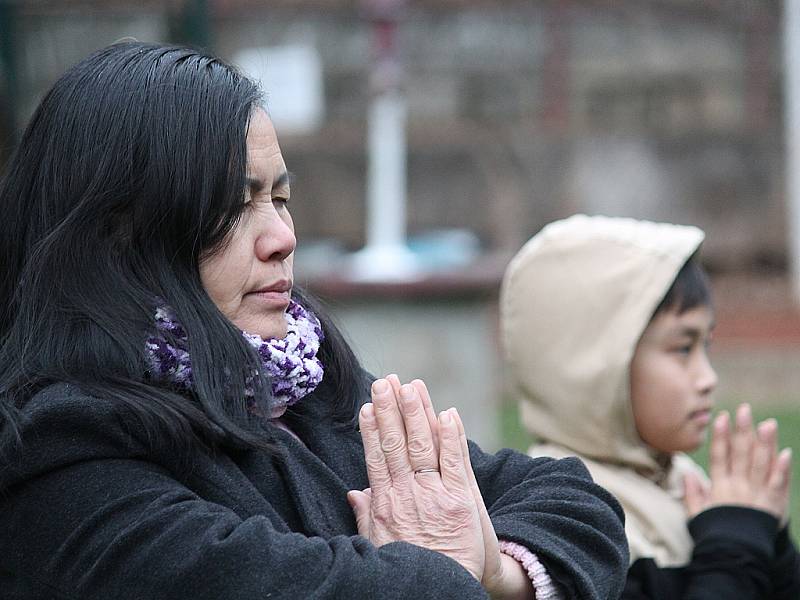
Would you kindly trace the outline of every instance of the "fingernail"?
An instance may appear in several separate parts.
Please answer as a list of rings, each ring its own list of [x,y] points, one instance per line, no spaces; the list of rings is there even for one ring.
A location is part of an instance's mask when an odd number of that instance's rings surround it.
[[[384,379],[378,379],[373,382],[372,387],[372,392],[376,394],[383,394],[387,392],[389,388],[389,383]]]
[[[721,411],[717,416],[715,420],[715,425],[716,429],[721,430],[725,428],[727,424],[728,418],[728,413],[725,411]]]
[[[406,400],[411,400],[413,396],[413,387],[405,383],[400,389],[400,395],[401,399]]]
[[[367,418],[372,418],[374,415],[374,408],[372,403],[365,403],[362,407],[360,412],[362,417]]]
[[[737,421],[742,423],[746,423],[750,415],[751,411],[750,405],[746,403],[739,406],[737,413]]]
[[[761,422],[758,426],[757,431],[760,437],[765,436],[770,434],[774,431],[777,426],[776,420],[771,418]]]
[[[451,416],[448,409],[448,411],[444,411],[440,413],[439,418],[439,419],[442,424],[449,425],[451,422]]]

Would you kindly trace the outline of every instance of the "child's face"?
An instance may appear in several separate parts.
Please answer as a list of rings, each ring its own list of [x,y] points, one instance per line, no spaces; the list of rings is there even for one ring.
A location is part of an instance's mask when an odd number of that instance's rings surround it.
[[[667,453],[694,450],[702,444],[711,416],[712,401],[711,394],[717,383],[717,376],[708,359],[707,348],[713,324],[713,313],[708,306],[699,306],[679,314],[674,310],[662,311],[653,318],[638,343],[630,368],[631,400],[636,427],[642,440],[656,450]]]

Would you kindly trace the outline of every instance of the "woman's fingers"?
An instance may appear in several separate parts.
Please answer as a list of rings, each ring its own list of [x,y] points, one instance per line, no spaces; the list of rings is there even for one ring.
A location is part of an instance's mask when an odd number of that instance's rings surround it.
[[[366,493],[366,491],[352,490],[347,493],[347,500],[354,513],[356,521],[358,534],[366,538],[370,538],[370,530],[371,516],[370,512],[371,506],[371,495]]]
[[[742,478],[749,478],[751,469],[753,446],[753,441],[752,416],[750,406],[745,403],[738,407],[735,418],[735,426],[731,441],[731,450],[730,467],[732,476]]]
[[[417,388],[412,385],[407,384],[400,387],[399,395],[401,411],[406,432],[408,457],[412,471],[416,473],[421,470],[426,470],[430,471],[439,469],[439,459],[434,450],[434,444],[433,435]]]
[[[413,473],[409,459],[406,441],[406,432],[396,396],[389,382],[385,379],[377,379],[372,385],[372,397],[379,435],[379,443],[384,455],[385,462],[392,481],[402,482],[411,478]]]
[[[439,414],[439,436],[440,440],[439,461],[441,479],[445,488],[456,491],[470,490],[469,484],[465,468],[457,424],[453,416],[455,409],[450,409]]]
[[[391,479],[386,462],[380,439],[380,435],[373,405],[368,402],[362,406],[359,415],[359,423],[363,444],[368,477],[373,492],[379,495],[387,491],[391,486]]]
[[[438,457],[438,419],[432,403],[431,398],[426,386],[423,381],[419,379],[415,379],[410,384],[415,387],[422,400],[423,405],[433,437],[434,447],[434,452]]]
[[[428,419],[430,429],[432,433],[434,446],[434,452],[438,457],[438,419],[431,400],[430,395],[424,382],[419,379],[414,379],[411,383],[416,389],[422,401],[425,412]],[[398,398],[402,385],[399,378],[396,374],[391,374],[386,377]]]
[[[502,568],[500,551],[496,534],[471,465],[468,442],[463,424],[457,411],[453,411],[453,416],[458,426],[459,438],[465,463],[465,470],[479,514],[484,545],[485,555],[483,582],[489,591],[494,588],[496,580],[502,576]]]
[[[730,437],[729,418],[728,413],[723,411],[715,418],[713,426],[710,446],[709,451],[709,471],[712,481],[718,482],[726,478],[729,472]]]
[[[388,374],[385,378],[391,386],[394,392],[396,397],[400,395],[399,394],[400,388],[402,384],[399,378],[396,374]]]

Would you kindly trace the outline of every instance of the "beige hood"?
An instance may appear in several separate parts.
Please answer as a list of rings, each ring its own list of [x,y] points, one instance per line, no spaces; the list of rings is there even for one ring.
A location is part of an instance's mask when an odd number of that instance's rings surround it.
[[[523,247],[508,266],[501,289],[501,319],[502,337],[513,394],[519,399],[524,426],[541,441],[563,447],[600,462],[630,467],[643,474],[659,472],[659,463],[636,433],[629,398],[629,364],[637,343],[653,313],[686,260],[696,251],[705,236],[699,228],[608,217],[578,215],[547,225]]]

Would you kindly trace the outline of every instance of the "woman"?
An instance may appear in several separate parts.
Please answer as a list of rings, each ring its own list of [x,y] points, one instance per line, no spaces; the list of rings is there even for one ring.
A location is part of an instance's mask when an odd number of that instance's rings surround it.
[[[401,386],[396,377],[374,381],[370,405],[367,378],[337,331],[312,302],[292,287],[293,225],[288,211],[289,181],[276,136],[254,84],[218,59],[183,48],[124,42],[99,51],[68,71],[41,102],[0,185],[0,252],[5,260],[0,282],[0,386],[3,427],[0,445],[0,588],[8,598],[410,598],[554,597],[613,598],[620,592],[627,557],[619,507],[577,461],[533,460],[507,450],[490,457],[467,443],[457,414],[449,410],[436,418],[422,382]]]

